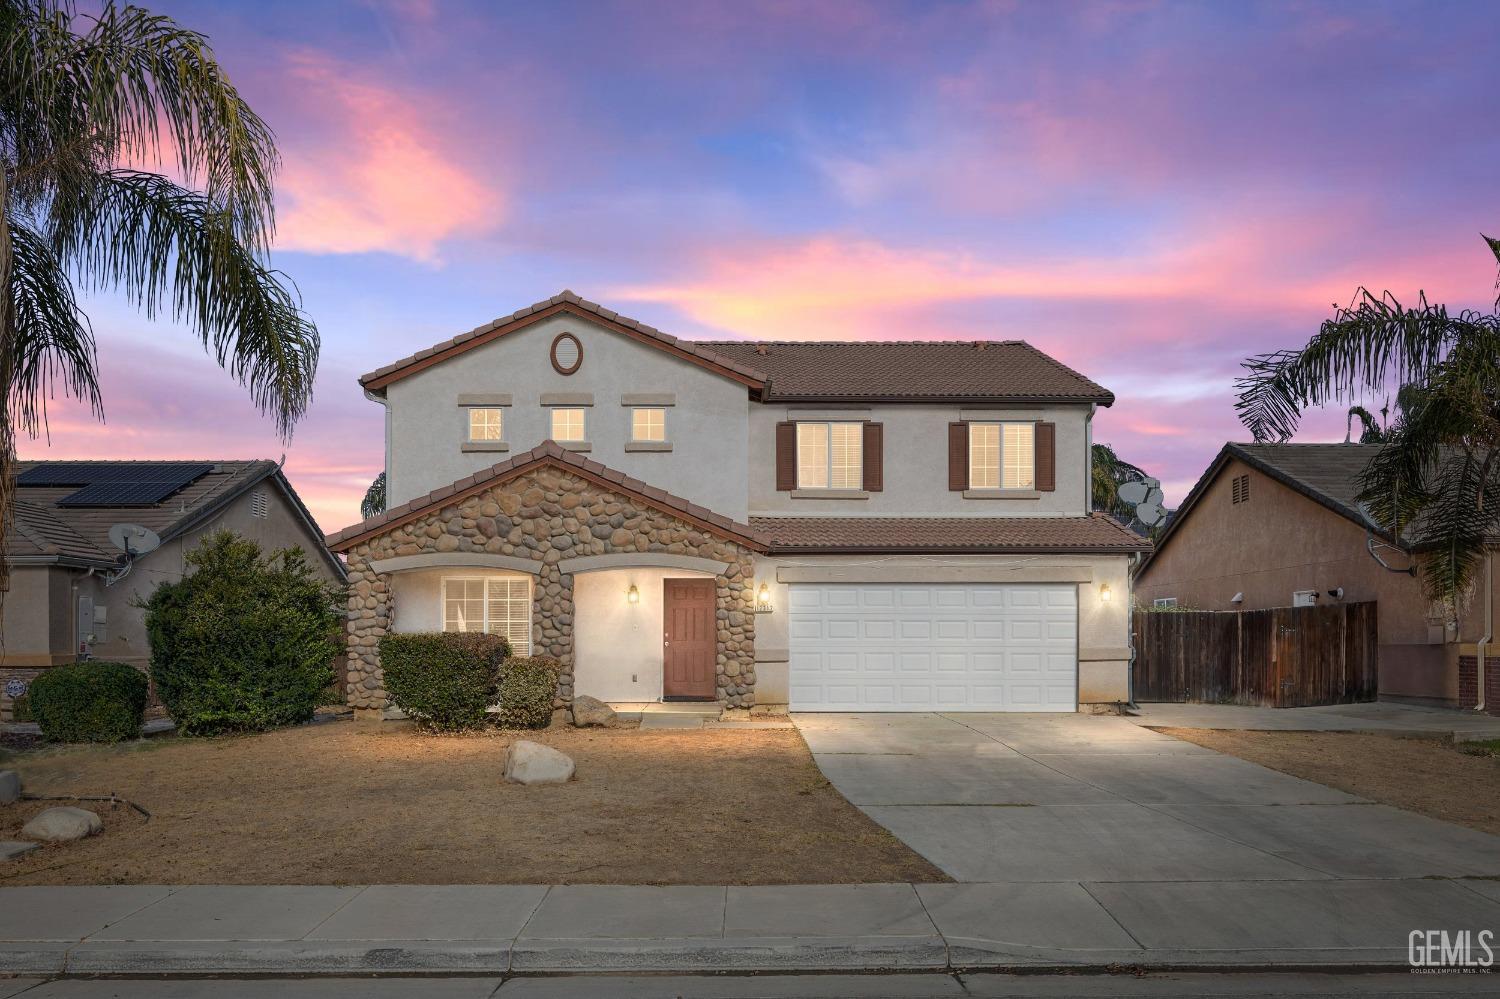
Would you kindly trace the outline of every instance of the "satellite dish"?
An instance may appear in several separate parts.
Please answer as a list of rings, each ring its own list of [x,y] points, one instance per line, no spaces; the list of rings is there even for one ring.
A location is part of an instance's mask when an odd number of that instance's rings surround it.
[[[1139,523],[1148,528],[1155,526],[1165,519],[1164,495],[1161,489],[1159,480],[1150,476],[1122,483],[1118,488],[1118,496],[1124,502],[1135,506],[1135,518]]]
[[[130,556],[137,556],[146,554],[157,549],[162,542],[155,532],[143,526],[129,523],[118,523],[111,526],[108,533],[111,542]]]
[[[1165,509],[1161,505],[1150,503],[1143,503],[1136,507],[1135,515],[1137,519],[1143,526],[1152,527],[1162,522],[1166,515]]]

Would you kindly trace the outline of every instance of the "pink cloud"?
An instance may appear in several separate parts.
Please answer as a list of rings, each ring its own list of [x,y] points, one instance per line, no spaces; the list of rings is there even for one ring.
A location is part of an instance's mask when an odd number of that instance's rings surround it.
[[[435,263],[443,239],[487,231],[503,220],[504,202],[484,178],[463,165],[460,145],[435,127],[441,119],[435,104],[368,80],[354,67],[320,53],[300,52],[288,58],[287,80],[301,109],[298,134],[282,140],[284,166],[279,185],[278,249],[316,253],[387,252]]]

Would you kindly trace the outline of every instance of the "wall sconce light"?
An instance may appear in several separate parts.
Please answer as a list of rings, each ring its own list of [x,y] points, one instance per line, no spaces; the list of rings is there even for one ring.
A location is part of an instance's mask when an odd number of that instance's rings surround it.
[[[768,584],[762,582],[758,588],[756,596],[756,604],[755,609],[757,613],[771,613],[773,610]]]
[[[639,603],[640,599],[640,594],[637,586],[633,584],[628,587],[626,595],[628,603],[633,605]]]
[[[1108,583],[1104,584],[1101,584],[1099,596],[1102,602],[1109,602],[1112,598],[1112,591]]]

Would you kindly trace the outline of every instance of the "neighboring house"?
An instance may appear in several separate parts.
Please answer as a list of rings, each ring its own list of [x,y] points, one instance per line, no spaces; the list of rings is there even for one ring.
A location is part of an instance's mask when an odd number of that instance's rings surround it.
[[[274,461],[19,461],[13,524],[6,540],[11,585],[3,604],[3,648],[0,652],[0,708],[8,714],[11,701],[42,668],[78,660],[83,655],[145,666],[149,658],[143,610],[137,606],[161,583],[178,581],[186,574],[184,556],[210,532],[226,529],[259,542],[265,548],[301,547],[314,567],[330,580],[344,580],[344,568],[322,543],[322,533]],[[139,525],[159,536],[161,546],[133,559],[110,539],[110,528],[117,524]]]
[[[1251,609],[1363,601],[1377,601],[1380,697],[1443,706],[1474,705],[1476,643],[1485,635],[1484,585],[1456,621],[1424,598],[1419,578],[1385,569],[1371,553],[1371,549],[1395,569],[1411,567],[1413,559],[1391,539],[1369,529],[1356,504],[1360,475],[1379,444],[1286,444],[1260,445],[1227,443],[1186,498],[1135,577],[1138,603],[1212,610]],[[1488,674],[1500,676],[1500,664],[1490,660]]]
[[[616,703],[698,698],[735,707],[789,703],[794,710],[1075,710],[1077,703],[1127,699],[1129,564],[1149,543],[1089,507],[1091,418],[1112,394],[1023,342],[693,342],[674,338],[566,292],[362,377],[365,394],[385,407],[388,511],[327,539],[350,562],[350,703],[371,710],[386,703],[376,643],[387,631],[480,630],[505,633],[519,652],[554,655],[564,663],[559,705],[578,692]]]

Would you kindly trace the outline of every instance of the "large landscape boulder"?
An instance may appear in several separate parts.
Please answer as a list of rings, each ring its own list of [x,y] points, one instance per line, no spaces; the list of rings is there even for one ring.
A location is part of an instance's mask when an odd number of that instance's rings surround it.
[[[504,774],[506,780],[527,785],[562,783],[570,779],[575,771],[575,765],[570,757],[552,748],[532,741],[518,740],[511,745],[507,755]]]
[[[22,784],[18,773],[13,770],[0,770],[0,805],[12,804],[19,799],[22,788]]]
[[[22,827],[21,835],[30,839],[58,842],[78,840],[102,831],[103,822],[95,812],[71,806],[49,808],[38,814]]]
[[[600,726],[605,727],[613,727],[617,724],[616,712],[607,704],[589,695],[575,695],[572,701],[573,724],[578,727]]]

